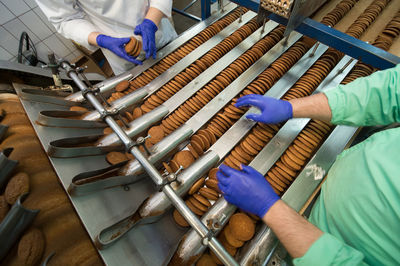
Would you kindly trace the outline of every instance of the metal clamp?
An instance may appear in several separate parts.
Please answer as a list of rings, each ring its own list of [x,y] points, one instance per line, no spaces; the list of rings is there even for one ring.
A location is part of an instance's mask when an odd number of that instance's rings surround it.
[[[144,148],[148,155],[150,154],[150,152],[145,145],[145,140],[149,138],[151,136],[147,136],[145,137],[138,137],[136,141],[132,141],[126,145],[126,150],[129,154],[130,153],[132,148],[134,147],[143,145]]]
[[[88,88],[81,91],[83,96],[83,97],[87,99],[87,94],[90,93],[94,93],[92,94],[97,95],[99,92],[99,88],[95,88],[89,87]]]
[[[201,240],[202,245],[207,246],[209,245],[209,243],[214,236],[214,232],[212,230],[208,230],[207,234],[202,238],[202,242]]]
[[[159,192],[161,192],[164,186],[168,185],[174,182],[178,182],[176,183],[180,184],[179,180],[177,178],[178,174],[185,168],[182,166],[180,166],[175,173],[169,173],[166,169],[165,172],[162,176],[164,177],[163,182],[158,188],[159,188]]]

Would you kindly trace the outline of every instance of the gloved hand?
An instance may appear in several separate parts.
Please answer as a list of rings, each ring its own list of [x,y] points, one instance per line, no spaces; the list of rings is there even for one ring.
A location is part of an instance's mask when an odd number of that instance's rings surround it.
[[[255,94],[251,94],[242,97],[238,99],[235,105],[237,107],[248,106],[252,105],[260,109],[261,114],[250,114],[246,116],[247,118],[255,121],[264,123],[269,124],[276,124],[287,120],[293,117],[293,113],[292,106],[290,102],[266,96],[259,95]]]
[[[244,211],[252,213],[262,218],[263,218],[273,204],[280,199],[263,175],[250,166],[242,165],[242,170],[239,171],[225,165],[221,165],[217,173],[218,185],[225,199],[230,203],[235,205]]]
[[[155,34],[158,29],[154,22],[148,19],[144,19],[142,23],[136,26],[135,31],[134,29],[134,34],[143,36],[142,37],[143,50],[146,52],[146,59],[150,57],[152,55],[155,60],[157,51],[156,49],[155,38]]]
[[[100,34],[96,37],[96,41],[99,47],[105,48],[109,50],[118,56],[128,61],[138,65],[140,65],[143,63],[139,60],[137,60],[133,57],[127,54],[124,47],[130,40],[130,38],[116,38],[101,34]]]

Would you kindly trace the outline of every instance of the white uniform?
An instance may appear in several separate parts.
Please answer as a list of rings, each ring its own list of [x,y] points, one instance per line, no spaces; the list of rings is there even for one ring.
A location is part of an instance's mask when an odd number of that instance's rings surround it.
[[[133,36],[141,38],[133,34],[134,28],[142,22],[149,8],[152,7],[156,8],[163,12],[167,17],[171,17],[172,4],[172,0],[73,0],[35,0],[49,20],[55,27],[57,31],[65,37],[73,40],[91,50],[97,48],[88,44],[88,35],[92,32],[99,32],[112,37],[128,37]],[[172,25],[168,19],[164,17],[160,22],[156,36],[156,47],[160,48],[172,40],[177,37],[177,35]],[[133,67],[133,64],[119,57],[107,49],[101,48],[103,52],[110,64],[115,74],[119,74]]]

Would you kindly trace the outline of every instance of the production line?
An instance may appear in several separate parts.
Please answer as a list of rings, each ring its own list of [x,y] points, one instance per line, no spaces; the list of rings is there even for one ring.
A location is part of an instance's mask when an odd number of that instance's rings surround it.
[[[41,142],[47,153],[82,222],[105,263],[111,265],[131,264],[150,265],[207,265],[208,260],[227,265],[261,265],[276,260],[277,240],[269,228],[252,215],[246,214],[224,200],[220,193],[215,174],[220,163],[238,169],[241,164],[248,164],[262,173],[271,184],[276,193],[296,211],[303,212],[338,154],[351,142],[358,128],[346,126],[333,126],[322,121],[306,119],[293,119],[284,124],[266,125],[246,119],[245,115],[257,111],[253,108],[238,108],[234,105],[239,97],[249,94],[259,94],[287,100],[308,96],[371,74],[377,70],[379,66],[368,64],[323,43],[295,31],[285,32],[291,25],[289,6],[294,20],[296,1],[282,1],[282,6],[272,1],[262,1],[260,15],[244,7],[230,3],[206,20],[196,25],[159,51],[157,59],[148,60],[131,71],[92,86],[83,73],[67,62],[60,62],[60,66],[75,83],[79,91],[69,95],[58,95],[23,84],[13,84]],[[344,31],[349,37],[360,38],[390,3],[390,0],[381,0],[370,3]],[[370,46],[388,51],[399,34],[400,12],[383,27]],[[353,9],[358,0],[343,0],[324,14],[320,23],[333,28]],[[290,19],[287,27],[261,16],[266,10]],[[380,58],[390,63],[399,62],[398,58],[385,52]],[[135,44],[132,52],[137,52],[139,44]]]

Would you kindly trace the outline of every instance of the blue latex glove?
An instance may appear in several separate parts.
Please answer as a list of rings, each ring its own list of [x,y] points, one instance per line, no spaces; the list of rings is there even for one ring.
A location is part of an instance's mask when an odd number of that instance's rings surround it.
[[[247,118],[255,121],[264,123],[269,124],[276,124],[287,120],[293,117],[293,113],[292,106],[290,102],[266,96],[259,95],[255,94],[251,94],[242,97],[238,99],[235,105],[236,107],[249,106],[254,106],[261,110],[261,114],[250,114],[246,116]]]
[[[243,170],[239,171],[225,165],[221,165],[216,175],[219,181],[218,185],[226,200],[230,203],[235,205],[246,212],[252,213],[262,218],[263,218],[273,204],[280,199],[263,175],[250,166],[242,165]]]
[[[146,52],[146,59],[150,57],[152,55],[155,60],[157,51],[156,49],[155,38],[155,34],[158,29],[154,22],[148,19],[144,19],[142,23],[136,26],[135,31],[134,29],[134,34],[143,36],[142,37],[143,50]]]
[[[118,56],[128,61],[141,66],[142,62],[140,60],[136,60],[135,57],[133,57],[127,54],[125,50],[125,44],[127,44],[130,40],[130,38],[116,38],[101,34],[96,37],[96,41],[99,47],[105,48],[109,50]]]

